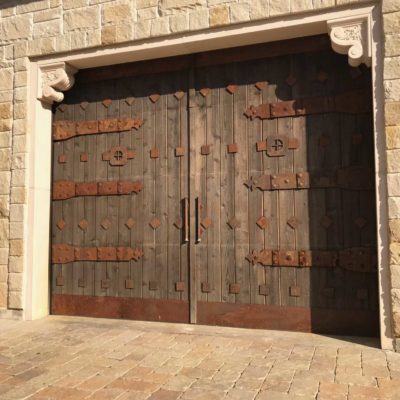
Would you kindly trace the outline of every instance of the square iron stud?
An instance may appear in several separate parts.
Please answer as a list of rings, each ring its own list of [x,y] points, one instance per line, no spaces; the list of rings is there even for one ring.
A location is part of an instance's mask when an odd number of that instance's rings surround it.
[[[102,103],[104,107],[108,108],[112,103],[112,100],[110,99],[104,99]]]
[[[237,87],[237,85],[233,84],[231,84],[227,86],[226,89],[228,92],[228,93],[232,94],[236,91]]]
[[[299,222],[298,221],[296,217],[294,216],[292,216],[287,222],[287,223],[292,229],[296,229],[298,225]]]
[[[80,103],[80,105],[81,109],[86,110],[86,109],[89,104],[87,101],[84,101]]]
[[[202,282],[204,283],[201,283],[201,289],[203,293],[210,293],[212,291],[210,283],[206,282]]]
[[[183,225],[183,222],[182,217],[177,217],[175,221],[174,222],[174,226],[178,229],[182,229]]]
[[[329,145],[331,141],[329,136],[324,134],[319,137],[319,146],[321,147],[325,147]]]
[[[65,154],[62,154],[58,156],[58,162],[59,164],[63,164],[67,162],[67,158]]]
[[[87,229],[88,225],[88,221],[86,219],[82,219],[79,223],[78,225],[81,230],[84,231]]]
[[[287,77],[286,82],[289,86],[293,86],[296,82],[297,80],[293,73],[292,73]]]
[[[354,225],[355,224],[357,228],[361,229],[361,228],[365,227],[366,223],[367,225],[367,220],[362,216],[357,217],[354,221]]]
[[[205,97],[209,94],[210,90],[209,88],[203,88],[199,90],[200,94],[204,97]]]
[[[66,224],[64,219],[60,219],[56,224],[56,225],[61,232],[64,228]]]
[[[210,217],[205,217],[207,218],[204,218],[201,222],[202,227],[205,229],[209,228],[211,225],[212,221]]]
[[[331,287],[327,287],[322,289],[322,295],[326,297],[327,298],[334,298],[335,293],[335,289]]]
[[[290,296],[293,297],[300,297],[301,295],[301,288],[298,286],[290,286],[289,291]]]
[[[127,97],[125,100],[125,101],[128,105],[132,105],[135,99],[133,98],[135,97]]]
[[[234,228],[240,227],[240,222],[236,217],[232,217],[228,222],[228,224],[231,228],[232,229],[236,229]]]
[[[86,153],[81,153],[80,156],[80,161],[83,162],[88,162],[88,154]]]
[[[185,152],[185,151],[184,147],[176,147],[175,150],[175,155],[176,157],[180,157],[184,156]]]
[[[153,218],[149,223],[149,224],[154,230],[158,228],[161,224],[160,220],[157,218]]]
[[[134,219],[130,217],[125,223],[125,224],[128,229],[132,229],[133,225],[134,227],[135,221]]]
[[[327,229],[331,226],[333,222],[332,218],[326,215],[321,219],[321,225],[326,229]]]
[[[67,109],[69,107],[65,104],[61,104],[56,108],[62,112],[65,112]]]
[[[111,224],[111,222],[108,217],[107,217],[103,219],[100,225],[101,225],[101,226],[104,230],[108,230],[110,228]]]
[[[64,278],[63,276],[60,276],[56,277],[56,286],[64,286]]]
[[[150,157],[154,159],[160,157],[160,149],[155,147],[150,150]]]
[[[255,85],[256,88],[261,91],[263,89],[267,87],[268,83],[267,81],[258,81],[260,82],[256,82]]]
[[[237,153],[238,151],[238,145],[235,143],[231,143],[233,144],[228,144],[227,149],[228,153]]]
[[[363,141],[363,135],[361,134],[353,134],[351,138],[353,146],[354,145],[360,145]]]
[[[160,98],[161,97],[160,94],[153,94],[149,96],[150,99],[152,103],[156,103]]]
[[[256,223],[259,228],[264,230],[265,229],[266,229],[268,225],[268,221],[266,217],[264,216],[263,216],[259,218]]]
[[[185,92],[180,90],[180,91],[175,92],[175,94],[174,95],[177,100],[181,100],[184,97],[185,93]]]
[[[358,300],[367,300],[368,298],[368,289],[364,288],[358,288],[357,291],[356,296]]]
[[[156,291],[154,290],[158,290],[158,285],[157,281],[149,281],[149,290]]]
[[[128,289],[133,289],[134,287],[134,281],[131,279],[126,279],[125,282],[125,288]]]
[[[269,287],[266,285],[259,285],[259,295],[265,296],[269,296]]]
[[[329,74],[325,71],[324,70],[320,70],[318,73],[317,77],[318,81],[322,82],[320,83],[325,83],[328,79],[329,78]]]
[[[265,151],[267,150],[267,142],[265,141],[260,141],[256,143],[256,148],[258,152]]]
[[[240,292],[240,284],[234,283],[235,284],[230,284],[229,287],[229,293],[232,294],[239,294]]]
[[[111,281],[108,279],[104,279],[106,280],[101,280],[101,287],[102,289],[106,289],[110,288],[111,284]]]
[[[79,278],[81,279],[78,279],[78,287],[84,288],[85,286],[86,288],[86,284],[84,279],[83,278]]]
[[[201,146],[201,155],[209,155],[210,153],[210,145],[205,145]]]
[[[180,282],[176,282],[175,285],[175,291],[179,292],[183,292],[185,289],[185,282],[181,282],[180,280]]]

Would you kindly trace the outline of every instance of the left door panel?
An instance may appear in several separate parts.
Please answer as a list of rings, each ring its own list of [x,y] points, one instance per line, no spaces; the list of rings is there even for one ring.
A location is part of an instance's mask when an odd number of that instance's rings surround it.
[[[187,75],[181,71],[86,83],[78,80],[73,90],[67,93],[64,102],[54,109],[53,144],[52,258],[51,273],[52,284],[51,313],[58,314],[182,322],[189,322],[189,245],[186,241],[185,200],[189,197],[188,185]]]

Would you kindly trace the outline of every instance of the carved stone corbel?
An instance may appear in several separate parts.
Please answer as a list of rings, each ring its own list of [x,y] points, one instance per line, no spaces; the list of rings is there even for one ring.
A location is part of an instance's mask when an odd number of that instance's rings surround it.
[[[70,89],[75,82],[74,75],[78,70],[63,62],[39,66],[38,93],[37,98],[43,102],[51,105],[55,101],[60,102],[64,99],[64,95],[62,92]]]
[[[371,30],[371,20],[369,14],[368,14],[344,18],[340,18],[327,21],[331,42],[333,50],[340,54],[348,54],[348,62],[352,67],[356,67],[363,63],[370,67],[371,63],[371,40],[372,35]]]

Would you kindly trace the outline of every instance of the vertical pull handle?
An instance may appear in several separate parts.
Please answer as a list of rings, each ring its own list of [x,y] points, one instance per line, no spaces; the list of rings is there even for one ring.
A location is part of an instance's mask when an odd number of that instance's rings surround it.
[[[184,229],[183,236],[184,234],[183,241],[184,243],[188,243],[189,241],[189,200],[186,196],[183,200],[183,217],[184,215],[183,228]]]
[[[195,202],[196,204],[196,241],[197,243],[201,242],[201,227],[200,223],[201,215],[201,204],[200,199],[201,198],[197,197]]]

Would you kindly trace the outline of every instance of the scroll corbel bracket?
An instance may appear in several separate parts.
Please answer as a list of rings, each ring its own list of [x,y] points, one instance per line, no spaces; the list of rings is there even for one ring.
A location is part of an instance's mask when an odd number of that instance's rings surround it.
[[[363,63],[369,67],[371,64],[372,53],[371,48],[372,37],[371,28],[371,18],[369,14],[365,14],[352,17],[332,19],[327,21],[332,47],[334,51],[340,54],[347,54],[349,65],[353,67],[356,67]]]
[[[63,61],[59,63],[49,64],[39,66],[38,87],[38,91],[37,98],[44,103],[51,104],[54,102],[61,102],[64,98],[63,91],[69,90],[73,86],[75,81],[74,76],[78,70]]]

